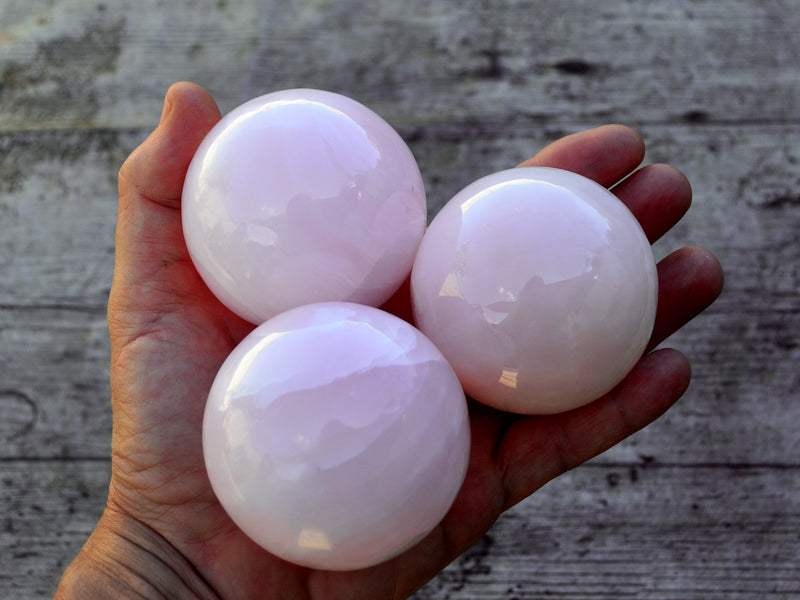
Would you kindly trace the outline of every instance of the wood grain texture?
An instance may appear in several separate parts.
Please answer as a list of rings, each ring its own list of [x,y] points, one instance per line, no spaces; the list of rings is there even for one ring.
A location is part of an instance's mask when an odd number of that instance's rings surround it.
[[[710,311],[668,341],[690,357],[696,377],[685,398],[656,423],[588,464],[556,480],[505,515],[477,545],[416,595],[421,600],[473,598],[800,598],[800,374],[800,240],[800,4],[786,0],[522,1],[438,0],[400,2],[221,0],[168,3],[156,0],[5,0],[0,7],[0,503],[0,598],[49,598],[61,572],[90,532],[103,506],[108,482],[110,427],[105,303],[113,272],[117,169],[157,121],[165,89],[176,80],[191,79],[209,88],[225,112],[249,97],[275,89],[304,86],[340,91],[368,104],[398,128],[418,158],[426,184],[431,214],[464,185],[480,176],[516,164],[559,136],[610,121],[636,125],[648,143],[647,162],[670,162],[684,171],[694,186],[694,205],[688,217],[655,247],[659,257],[687,243],[707,246],[726,268],[726,291]]]
[[[74,557],[97,522],[104,506],[103,498],[107,492],[110,469],[110,461],[67,460],[33,461],[23,460],[2,461],[0,480],[0,500],[3,508],[0,535],[0,589],[3,598],[18,600],[52,597],[59,575]]]
[[[672,599],[677,598],[740,599],[796,597],[800,590],[796,576],[797,554],[769,542],[780,537],[797,540],[798,498],[800,494],[796,473],[768,468],[731,468],[638,465],[588,466],[559,478],[502,519],[488,535],[419,594],[418,599],[523,598],[617,599],[622,598]],[[708,484],[725,480],[724,488]],[[765,504],[752,501],[757,495]]]
[[[732,123],[773,121],[798,112],[800,87],[795,68],[800,16],[794,3],[785,1],[729,0],[723,3],[686,0],[643,2],[576,0],[487,2],[483,0],[413,0],[399,4],[386,1],[365,4],[357,0],[284,2],[276,0],[250,0],[233,3],[205,0],[170,5],[158,0],[118,0],[112,4],[81,0],[12,0],[3,7],[1,78],[4,82],[0,121],[6,129],[116,128],[149,125],[160,112],[160,98],[169,83],[188,78],[206,86],[226,109],[257,93],[301,85],[345,92],[374,107],[394,124],[454,123],[484,121],[492,125],[615,120],[661,122],[718,120]]]

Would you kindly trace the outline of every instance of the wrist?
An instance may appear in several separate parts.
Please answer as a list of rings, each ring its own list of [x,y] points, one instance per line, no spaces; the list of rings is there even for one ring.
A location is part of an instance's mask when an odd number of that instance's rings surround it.
[[[120,513],[111,511],[107,508],[97,527],[78,555],[65,571],[55,595],[55,600],[129,598],[161,600],[219,600],[219,598],[188,561],[157,532],[134,518]]]

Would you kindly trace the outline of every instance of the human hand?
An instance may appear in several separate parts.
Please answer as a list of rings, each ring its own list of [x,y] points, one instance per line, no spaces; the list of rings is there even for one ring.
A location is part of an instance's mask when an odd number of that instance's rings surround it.
[[[201,445],[201,425],[206,396],[218,368],[237,343],[253,328],[219,303],[202,282],[189,257],[182,235],[180,204],[183,179],[197,145],[221,116],[213,100],[200,87],[182,82],[169,89],[160,126],[128,159],[121,170],[115,272],[108,312],[111,347],[111,377],[113,414],[112,473],[107,506],[95,532],[64,576],[56,598],[140,597],[252,599],[257,598],[404,598],[477,541],[501,513],[561,473],[597,455],[657,418],[683,394],[691,377],[687,360],[673,349],[647,353],[623,382],[601,399],[574,411],[550,416],[515,416],[470,402],[472,441],[470,465],[461,491],[447,516],[424,540],[395,559],[361,571],[340,572],[317,571],[287,563],[257,546],[234,525],[217,501],[206,476]],[[722,274],[717,260],[701,248],[684,248],[660,262],[658,313],[649,351],[712,303],[721,290]],[[621,126],[607,126],[563,138],[522,164],[551,166],[576,171],[609,187],[636,170],[644,156],[644,145],[636,132]],[[691,191],[684,177],[670,166],[654,165],[635,172],[613,190],[635,213],[652,242],[669,230],[689,208]],[[408,316],[409,301],[406,287],[389,303],[394,312]]]

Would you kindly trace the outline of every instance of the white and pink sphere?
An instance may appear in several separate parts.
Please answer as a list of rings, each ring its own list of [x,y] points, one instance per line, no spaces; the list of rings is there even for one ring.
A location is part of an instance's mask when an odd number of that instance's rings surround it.
[[[613,194],[595,182],[570,172],[550,168],[526,167],[499,172],[480,179],[459,192],[434,218],[418,251],[411,280],[413,306],[417,326],[439,347],[456,371],[468,395],[491,406],[516,413],[543,414],[566,411],[595,400],[616,386],[642,356],[653,329],[657,297],[656,268],[649,242],[634,216]]]
[[[301,306],[281,314],[256,328],[223,363],[209,394],[203,425],[203,445],[207,470],[216,495],[232,519],[258,544],[288,561],[317,568],[341,570],[363,568],[387,560],[418,542],[439,522],[450,507],[464,479],[469,456],[470,436],[465,397],[456,375],[436,347],[409,323],[378,309],[350,303],[327,302]]]
[[[298,89],[271,93],[247,102],[229,113],[212,129],[197,150],[186,176],[183,193],[182,215],[185,240],[195,266],[212,292],[233,311],[256,325],[285,310],[312,302],[333,300],[380,306],[399,288],[407,276],[426,225],[427,212],[424,187],[416,161],[404,141],[382,118],[360,103],[338,94],[318,90]]]

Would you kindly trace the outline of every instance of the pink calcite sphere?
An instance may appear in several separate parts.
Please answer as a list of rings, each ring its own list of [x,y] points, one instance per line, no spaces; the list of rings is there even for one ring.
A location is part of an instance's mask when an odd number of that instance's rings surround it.
[[[357,569],[388,560],[423,538],[446,514],[463,482],[469,458],[470,434],[465,397],[455,373],[435,346],[410,324],[381,310],[356,304],[331,302],[303,306],[280,314],[253,330],[225,361],[214,382],[207,401],[203,425],[203,447],[208,474],[215,493],[228,514],[247,535],[270,552],[297,564],[326,569]]]
[[[182,212],[184,235],[193,263],[212,292],[233,311],[256,325],[289,308],[320,301],[348,301],[378,306],[387,300],[407,278],[427,220],[424,185],[415,159],[401,137],[378,115],[352,99],[330,92],[307,89],[278,91],[249,101],[225,116],[210,132],[197,151],[187,173],[183,191]]]
[[[557,413],[586,404],[611,390],[631,370],[644,351],[653,328],[657,299],[657,270],[648,240],[632,213],[608,190],[581,175],[550,168],[526,167],[499,172],[472,183],[456,195],[433,220],[418,251],[411,279],[414,315],[418,327],[438,346],[458,375],[467,393],[480,401],[503,410],[529,414]]]

